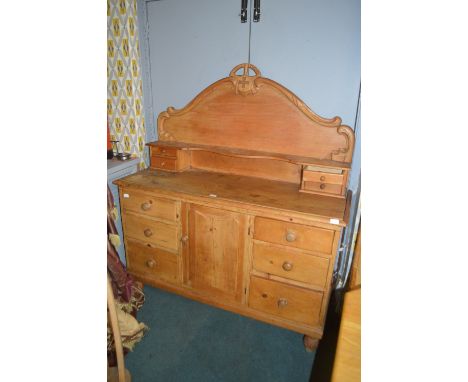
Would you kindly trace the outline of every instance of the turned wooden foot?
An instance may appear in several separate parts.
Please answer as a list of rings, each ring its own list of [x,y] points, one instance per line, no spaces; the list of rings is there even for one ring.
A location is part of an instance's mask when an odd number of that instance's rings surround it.
[[[319,340],[314,338],[312,338],[306,335],[304,335],[303,339],[303,343],[306,351],[308,352],[312,352],[316,350],[318,346],[319,342]]]

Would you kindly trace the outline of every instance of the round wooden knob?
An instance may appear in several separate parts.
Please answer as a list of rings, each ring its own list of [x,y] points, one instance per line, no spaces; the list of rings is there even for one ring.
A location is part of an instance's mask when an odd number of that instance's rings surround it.
[[[147,267],[152,268],[155,266],[155,261],[153,260],[148,260],[146,263],[146,265]]]
[[[188,237],[189,236],[185,235],[180,239],[183,244],[187,243],[188,239]]]
[[[163,166],[167,163],[164,161],[162,163],[161,161],[161,166]]]
[[[163,153],[166,153],[166,150],[165,149],[161,149],[162,154]]]
[[[286,234],[286,239],[288,242],[292,242],[296,240],[296,233],[294,231],[288,230]]]
[[[325,189],[326,185],[324,184],[320,184],[320,189],[323,189],[321,190]]]
[[[153,233],[152,233],[151,229],[148,228],[144,230],[144,234],[147,238],[148,237],[152,236]]]
[[[282,265],[283,270],[286,271],[291,271],[293,267],[293,264],[291,262],[285,261]]]
[[[288,300],[284,298],[279,298],[277,304],[279,308],[284,307],[288,305]]]
[[[320,179],[320,181],[325,181],[326,177],[325,179],[325,176],[321,176]]]
[[[147,211],[151,208],[151,204],[147,202],[145,202],[141,204],[141,208],[143,211]]]

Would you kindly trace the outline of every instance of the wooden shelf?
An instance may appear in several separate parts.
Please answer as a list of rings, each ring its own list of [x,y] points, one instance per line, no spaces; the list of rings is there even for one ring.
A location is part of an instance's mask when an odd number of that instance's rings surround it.
[[[348,201],[344,199],[320,195],[303,193],[298,192],[297,185],[291,183],[275,181],[258,178],[197,170],[192,170],[176,173],[152,170],[145,170],[116,181],[119,186],[130,187],[184,198],[184,195],[209,199],[210,203],[219,202],[233,202],[237,205],[242,204],[281,211],[314,216],[321,222],[330,223],[330,219],[337,219],[338,226],[345,226],[347,222],[346,212]]]
[[[273,153],[253,150],[238,148],[231,148],[198,144],[193,144],[171,141],[157,141],[149,143],[146,145],[156,147],[161,146],[168,147],[172,147],[183,150],[192,151],[205,151],[227,156],[236,157],[256,159],[269,159],[288,162],[290,163],[302,165],[310,165],[328,167],[339,169],[350,169],[350,163],[300,156],[290,155],[278,153]]]

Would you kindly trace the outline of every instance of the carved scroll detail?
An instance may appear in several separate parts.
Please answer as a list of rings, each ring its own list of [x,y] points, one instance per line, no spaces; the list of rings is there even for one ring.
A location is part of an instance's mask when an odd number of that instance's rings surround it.
[[[172,115],[175,114],[176,110],[172,107],[168,107],[166,112],[161,112],[158,117],[158,130],[159,140],[170,141],[174,141],[175,139],[173,135],[166,131],[163,121],[167,119]]]
[[[346,148],[340,148],[331,152],[331,159],[338,161],[351,162],[352,158],[355,141],[355,137],[354,132],[349,126],[344,125],[340,125],[337,129],[338,134],[343,135],[346,139]]]
[[[247,95],[254,94],[258,91],[259,87],[256,82],[257,78],[261,75],[260,71],[254,65],[245,63],[236,66],[230,73],[230,79],[234,86],[236,94]],[[243,69],[243,75],[236,75],[236,73],[239,69]],[[251,69],[255,72],[255,76],[249,76],[249,69]]]

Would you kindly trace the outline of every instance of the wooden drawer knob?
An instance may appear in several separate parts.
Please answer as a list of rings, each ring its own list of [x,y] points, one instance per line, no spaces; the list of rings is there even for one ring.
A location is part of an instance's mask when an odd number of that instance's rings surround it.
[[[286,271],[291,271],[293,267],[293,264],[291,262],[285,261],[282,265],[283,270]]]
[[[188,237],[189,236],[185,235],[180,239],[182,243],[182,244],[186,244],[188,241]]]
[[[323,189],[321,190],[325,189],[326,185],[322,183],[321,185],[320,183],[320,189]]]
[[[279,308],[280,308],[284,307],[288,305],[288,300],[284,298],[279,298],[277,304]]]
[[[166,162],[164,161],[160,163],[162,164],[161,165],[162,167],[165,166]]]
[[[326,177],[325,179],[325,176],[321,176],[320,179],[320,181],[325,181]]]
[[[149,260],[146,262],[146,266],[150,268],[154,268],[155,265],[155,261],[153,260]]]
[[[147,211],[151,208],[151,204],[147,202],[145,202],[141,204],[141,208],[143,211]]]
[[[290,230],[288,230],[286,234],[286,241],[291,242],[295,241],[297,237],[295,232]]]
[[[151,229],[148,228],[144,230],[144,234],[147,238],[148,237],[152,236],[153,233],[152,233]]]
[[[161,149],[161,153],[166,153],[166,150],[165,149]]]

